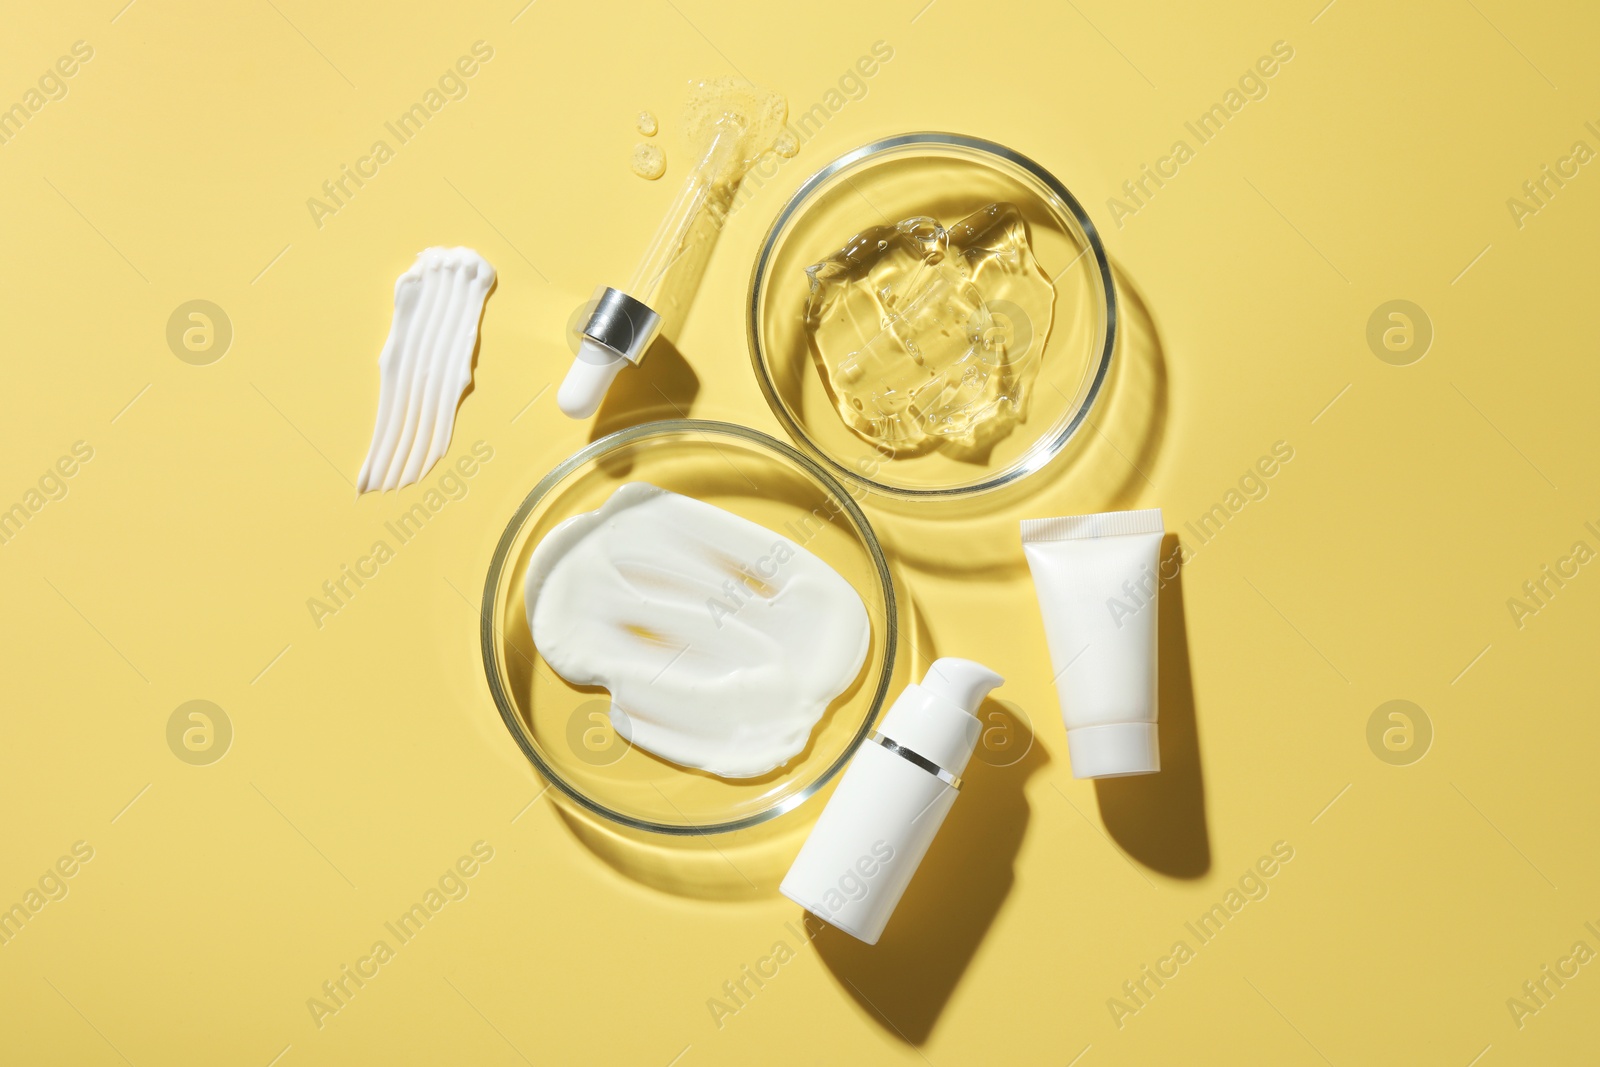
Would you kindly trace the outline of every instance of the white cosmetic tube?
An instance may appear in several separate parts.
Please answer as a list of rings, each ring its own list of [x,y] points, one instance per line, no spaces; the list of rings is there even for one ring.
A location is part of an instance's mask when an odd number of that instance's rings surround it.
[[[1159,771],[1157,626],[1159,553],[1163,530],[1160,508],[1089,515],[1022,520],[1021,537],[1038,596],[1065,726],[1073,775],[1077,778],[1119,777]]]

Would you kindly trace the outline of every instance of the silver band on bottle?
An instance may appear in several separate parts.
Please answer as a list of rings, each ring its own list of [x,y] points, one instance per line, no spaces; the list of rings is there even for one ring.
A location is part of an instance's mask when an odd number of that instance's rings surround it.
[[[903,746],[874,730],[867,738],[924,771],[934,776],[953,789],[961,789],[962,777],[952,774],[937,764],[909,748]]]

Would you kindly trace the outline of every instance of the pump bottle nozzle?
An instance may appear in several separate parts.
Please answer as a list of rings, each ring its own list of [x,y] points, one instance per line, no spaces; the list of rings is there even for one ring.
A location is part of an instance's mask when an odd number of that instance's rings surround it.
[[[972,660],[954,657],[942,657],[932,664],[920,683],[921,687],[973,715],[989,691],[1003,684],[1004,679],[994,671]]]

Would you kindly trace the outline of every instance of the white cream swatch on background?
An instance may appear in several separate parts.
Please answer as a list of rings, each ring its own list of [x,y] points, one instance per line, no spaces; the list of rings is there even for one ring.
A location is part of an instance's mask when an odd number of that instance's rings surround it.
[[[472,249],[433,247],[420,252],[414,265],[396,281],[392,327],[379,360],[380,390],[378,413],[371,445],[357,482],[358,493],[399,488],[416,482],[445,454],[451,438],[458,404],[471,379],[471,365],[484,304],[497,276],[491,265]]]
[[[621,485],[599,509],[575,516],[558,525],[536,546],[528,565],[524,597],[535,648],[558,674],[574,686],[600,685],[612,694],[611,724],[629,742],[668,761],[729,778],[758,777],[798,756],[829,706],[859,674],[871,641],[868,614],[856,589],[823,560],[773,531],[714,505],[640,482]]]

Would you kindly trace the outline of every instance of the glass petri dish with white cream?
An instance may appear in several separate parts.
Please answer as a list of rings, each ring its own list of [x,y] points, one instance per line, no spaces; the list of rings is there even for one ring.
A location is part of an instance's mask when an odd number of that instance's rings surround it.
[[[844,486],[819,463],[787,444],[740,425],[701,420],[672,420],[631,427],[598,440],[561,463],[534,487],[510,521],[496,548],[485,585],[481,622],[482,653],[491,695],[515,741],[564,802],[628,828],[670,835],[705,835],[756,826],[801,804],[837,774],[866,737],[890,689],[900,637],[900,607],[889,565],[868,521]],[[561,674],[574,674],[571,654],[547,662],[533,638],[526,597],[530,567],[553,531],[581,526],[642,484],[720,509],[813,556],[853,589],[866,613],[866,650],[841,692],[828,701],[798,752],[771,770],[736,766],[734,777],[653,754],[644,743],[632,744],[611,714],[612,696],[598,685],[574,684]],[[699,641],[713,641],[728,620],[706,604],[707,616],[693,627]],[[750,718],[759,718],[765,709],[751,707]]]

